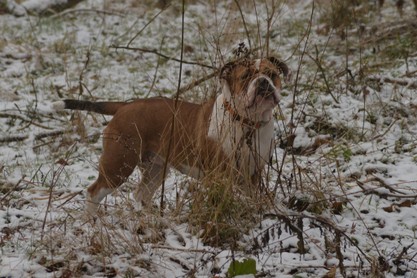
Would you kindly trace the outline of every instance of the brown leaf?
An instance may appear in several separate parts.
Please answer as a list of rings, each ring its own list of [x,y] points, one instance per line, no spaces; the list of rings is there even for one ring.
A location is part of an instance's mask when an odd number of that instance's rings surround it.
[[[356,224],[353,222],[351,226],[351,232],[353,235],[356,231]]]
[[[337,267],[335,266],[331,268],[323,277],[324,278],[334,278],[336,277],[336,273]]]
[[[335,214],[340,215],[342,213],[343,209],[344,202],[333,202],[332,205],[332,212]]]
[[[387,207],[384,207],[383,210],[390,213],[393,212],[399,212],[401,211],[399,207],[397,206],[399,205],[393,204]]]
[[[414,202],[411,200],[406,200],[398,204],[399,207],[410,207],[416,204],[416,202]]]
[[[64,269],[62,272],[61,276],[59,277],[62,278],[70,278],[76,275],[73,275],[72,271],[68,269]]]
[[[61,165],[65,166],[69,165],[68,161],[62,158],[61,158],[57,161],[56,162],[56,163]]]

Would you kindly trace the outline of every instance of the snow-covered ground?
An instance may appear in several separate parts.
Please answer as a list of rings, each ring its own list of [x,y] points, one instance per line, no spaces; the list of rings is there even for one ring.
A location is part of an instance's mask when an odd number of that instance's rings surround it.
[[[5,1],[22,15],[0,14],[0,277],[225,277],[232,260],[255,259],[257,277],[417,277],[417,148],[417,62],[416,17],[410,0],[406,4],[401,18],[392,2],[387,2],[379,12],[373,1],[362,1],[363,6],[354,6],[357,17],[350,25],[332,29],[324,19],[337,1],[275,1],[275,5],[245,1],[187,1],[185,13],[185,61],[183,72],[182,86],[209,74],[233,57],[233,49],[242,41],[254,48],[262,46],[257,55],[266,55],[266,37],[270,37],[268,51],[286,61],[293,71],[292,84],[285,85],[280,106],[283,116],[276,116],[277,146],[272,166],[267,171],[270,190],[276,186],[274,204],[260,213],[253,208],[254,219],[232,244],[210,245],[192,223],[190,211],[179,205],[178,198],[186,198],[188,185],[195,182],[173,171],[168,178],[166,194],[168,204],[163,217],[153,211],[137,211],[129,193],[141,175],[133,175],[128,183],[106,199],[103,216],[94,223],[83,217],[84,189],[94,180],[101,147],[100,135],[107,118],[91,113],[51,113],[51,102],[63,98],[78,98],[94,100],[122,100],[159,95],[172,97],[178,84],[181,31],[181,5],[175,1],[162,11],[164,1],[132,1],[86,0],[73,7],[48,16],[34,16],[48,1]],[[183,94],[182,98],[198,103],[210,97],[217,83],[213,78]],[[292,132],[295,136],[292,147],[277,147]],[[267,32],[268,18],[272,13],[271,28]],[[136,48],[141,50],[123,49],[116,46]]]

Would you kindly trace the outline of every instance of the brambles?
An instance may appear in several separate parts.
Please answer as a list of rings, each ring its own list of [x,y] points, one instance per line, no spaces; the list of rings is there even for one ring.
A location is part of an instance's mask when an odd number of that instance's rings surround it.
[[[233,49],[243,40],[256,57],[276,52],[293,70],[293,84],[283,84],[280,109],[275,120],[276,141],[282,148],[273,149],[272,164],[265,169],[258,194],[248,195],[229,177],[221,177],[214,172],[200,183],[174,172],[168,176],[164,208],[160,208],[159,195],[152,200],[150,208],[139,210],[131,195],[140,177],[139,172],[102,203],[97,223],[90,223],[83,216],[85,189],[95,178],[98,157],[101,152],[101,133],[108,118],[90,114],[53,114],[43,111],[46,103],[62,98],[74,98],[100,100],[126,100],[138,97],[173,96],[178,80],[180,22],[178,4],[123,1],[85,2],[73,11],[46,18],[0,16],[0,79],[2,100],[0,110],[0,277],[43,276],[89,276],[164,277],[168,274],[179,276],[226,276],[234,261],[254,260],[257,276],[288,276],[335,277],[409,276],[416,271],[416,183],[416,78],[417,74],[415,13],[411,1],[406,1],[401,18],[394,5],[387,2],[379,12],[374,1],[322,1],[303,1],[275,1],[275,9],[268,2],[234,1],[219,3],[187,2],[185,56],[182,98],[196,102],[210,98],[217,93],[216,69],[234,56]],[[129,46],[137,50],[122,48],[137,34]]]

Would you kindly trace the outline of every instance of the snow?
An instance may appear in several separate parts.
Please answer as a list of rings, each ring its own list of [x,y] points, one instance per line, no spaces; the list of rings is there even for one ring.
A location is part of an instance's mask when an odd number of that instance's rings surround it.
[[[166,182],[164,217],[159,215],[160,191],[154,198],[155,209],[140,209],[130,193],[141,176],[138,172],[132,175],[127,183],[105,200],[101,215],[94,224],[84,215],[85,188],[96,179],[97,162],[101,152],[101,133],[109,117],[88,113],[56,112],[53,103],[63,98],[77,98],[95,100],[128,100],[133,98],[162,95],[171,97],[177,86],[179,62],[158,57],[155,53],[112,48],[113,45],[125,46],[135,35],[139,34],[130,46],[154,50],[176,59],[180,56],[181,6],[175,2],[153,21],[148,23],[159,11],[159,7],[128,1],[83,1],[73,9],[84,9],[42,18],[26,14],[26,10],[41,11],[58,1],[28,1],[7,1],[8,9],[16,15],[0,14],[0,236],[0,277],[52,277],[69,275],[87,277],[181,277],[189,275],[199,277],[225,277],[232,260],[256,259],[257,274],[269,277],[321,277],[336,269],[336,277],[342,277],[337,242],[338,235],[346,277],[371,277],[376,268],[386,277],[414,277],[417,273],[417,245],[415,246],[417,226],[417,132],[416,55],[392,61],[389,67],[375,65],[386,59],[364,44],[362,63],[365,76],[379,81],[359,80],[359,54],[353,41],[357,38],[352,30],[352,47],[348,65],[354,77],[347,86],[345,73],[340,75],[346,68],[345,42],[334,33],[323,35],[319,31],[324,24],[318,20],[323,10],[316,7],[306,53],[302,54],[313,1],[280,1],[273,22],[270,48],[293,69],[293,84],[284,85],[280,106],[284,116],[276,119],[277,142],[286,141],[286,132],[292,131],[295,136],[293,150],[276,148],[269,174],[270,188],[274,188],[279,175],[274,205],[260,214],[254,206],[254,221],[236,240],[236,249],[229,244],[214,246],[204,242],[201,227],[192,226],[190,216],[190,191],[195,189],[195,181],[172,170]],[[214,4],[192,1],[186,5],[185,60],[218,66],[231,58],[234,47],[242,41],[248,42],[235,1]],[[249,1],[241,6],[251,33],[251,44],[264,44],[266,33],[266,6],[260,3],[254,10]],[[400,19],[394,6],[386,3],[381,15],[369,14],[368,36],[372,35],[372,26],[382,26],[381,22],[404,23],[415,15],[411,9],[405,10],[404,19]],[[214,79],[180,97],[198,102],[208,98],[216,84]],[[182,85],[186,85],[212,72],[206,68],[184,64]],[[315,62],[316,47],[322,55],[321,60],[332,90],[330,95]],[[299,251],[300,239],[296,228],[301,229],[305,250],[304,255]],[[407,82],[406,86],[383,81],[387,78]],[[295,197],[300,207],[291,204],[290,197]],[[303,201],[309,205],[302,209]]]

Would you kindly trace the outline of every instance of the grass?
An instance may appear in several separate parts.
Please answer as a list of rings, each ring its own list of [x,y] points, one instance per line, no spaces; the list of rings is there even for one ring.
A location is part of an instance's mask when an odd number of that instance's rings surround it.
[[[221,177],[210,175],[208,178],[203,180],[201,184],[192,193],[190,197],[190,212],[188,213],[191,225],[196,226],[197,231],[201,231],[200,235],[204,243],[214,246],[236,246],[238,237],[239,238],[257,223],[259,216],[253,213],[256,211],[261,211],[261,200],[245,194],[236,182],[228,177]]]

